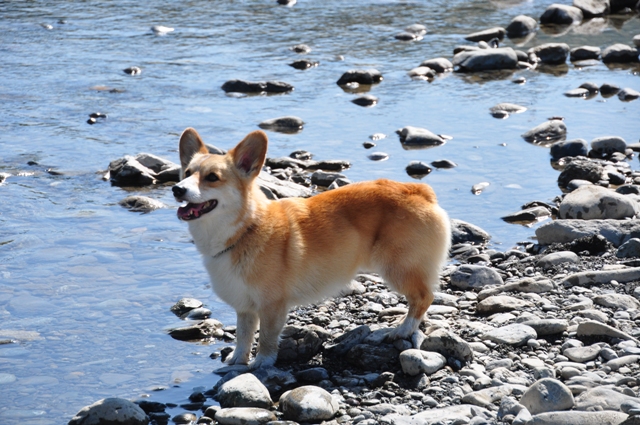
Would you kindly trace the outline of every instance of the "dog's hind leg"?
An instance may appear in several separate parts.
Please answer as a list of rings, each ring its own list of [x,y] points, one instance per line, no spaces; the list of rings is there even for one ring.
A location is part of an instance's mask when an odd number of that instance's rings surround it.
[[[432,289],[432,283],[420,273],[407,273],[403,275],[388,276],[395,279],[391,282],[395,289],[406,297],[409,305],[408,313],[403,322],[390,332],[389,339],[393,340],[398,339],[408,339],[418,328],[423,319],[426,312],[435,298]]]
[[[259,320],[258,315],[254,312],[237,312],[236,348],[233,353],[232,357],[226,362],[230,365],[237,364],[248,364],[250,359],[251,349],[254,340],[255,332],[257,329]]]
[[[277,304],[269,305],[268,308],[260,312],[260,329],[258,355],[250,365],[250,369],[256,369],[273,365],[277,361],[279,336],[286,322],[287,314],[287,309],[284,304]]]

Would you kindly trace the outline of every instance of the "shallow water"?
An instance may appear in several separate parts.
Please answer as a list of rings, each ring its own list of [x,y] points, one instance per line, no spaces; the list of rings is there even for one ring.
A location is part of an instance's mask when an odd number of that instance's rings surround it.
[[[410,182],[403,169],[412,160],[430,161],[445,158],[460,164],[456,169],[435,171],[422,180],[431,184],[451,216],[479,225],[493,234],[493,245],[503,250],[533,236],[533,229],[507,224],[498,219],[532,200],[549,201],[559,193],[547,149],[525,143],[519,135],[553,115],[565,116],[569,139],[619,135],[629,143],[638,141],[640,101],[625,103],[616,98],[568,99],[561,94],[587,81],[640,89],[637,68],[597,66],[580,69],[570,66],[564,76],[528,71],[514,73],[528,78],[525,85],[512,84],[511,77],[484,80],[471,75],[446,75],[429,82],[410,80],[405,73],[429,57],[448,56],[468,32],[506,24],[521,12],[537,18],[551,1],[451,1],[411,2],[360,0],[299,1],[293,8],[279,7],[272,1],[159,1],[152,3],[128,1],[67,3],[40,1],[0,3],[0,54],[2,58],[0,88],[0,171],[12,174],[0,188],[0,340],[10,339],[16,342],[0,346],[0,424],[63,424],[83,406],[110,396],[132,398],[151,393],[153,399],[184,399],[194,386],[212,386],[216,378],[209,372],[221,365],[207,356],[217,347],[175,341],[164,332],[179,323],[168,308],[182,296],[201,298],[224,324],[233,324],[235,315],[209,291],[206,275],[184,225],[175,218],[175,205],[167,186],[135,191],[159,199],[172,207],[141,216],[124,210],[116,203],[130,193],[102,181],[99,172],[121,155],[150,152],[177,162],[177,137],[186,126],[196,127],[207,142],[228,149],[263,120],[284,115],[299,115],[307,124],[299,135],[270,134],[269,156],[284,156],[297,149],[308,149],[319,159],[349,159],[354,166],[344,173],[353,181],[384,177]],[[629,43],[640,27],[637,15],[586,23],[557,38],[540,32],[521,49],[557,39],[573,47],[585,44],[604,47],[615,42]],[[334,82],[349,68],[379,69],[386,79],[369,92],[381,100],[374,108],[362,108],[349,102],[355,95],[342,91]],[[231,78],[286,81],[296,87],[292,94],[238,98],[226,96],[219,86]],[[403,150],[393,131],[409,124],[454,137],[446,145],[428,150]],[[428,25],[429,33],[417,43],[399,43],[392,36],[413,22]],[[501,121],[490,117],[489,108],[499,102],[519,103],[530,110]],[[320,61],[320,67],[297,72],[286,64],[303,57]],[[361,147],[371,133],[387,134],[370,152]],[[148,29],[153,25],[175,26],[175,32],[157,37]],[[90,112],[108,113],[106,121],[92,126],[85,123]],[[299,56],[287,48],[298,43],[308,43],[313,51]],[[366,158],[373,151],[389,153],[389,160],[375,163]],[[484,181],[491,185],[478,196],[471,195],[471,185]],[[121,72],[128,66],[141,66],[143,74],[132,77]],[[94,90],[98,86],[121,89],[122,93]],[[181,386],[153,394],[155,387]]]

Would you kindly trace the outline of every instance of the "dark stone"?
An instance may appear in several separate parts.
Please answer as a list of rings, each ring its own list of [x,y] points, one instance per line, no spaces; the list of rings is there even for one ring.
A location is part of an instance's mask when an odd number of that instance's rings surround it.
[[[153,401],[145,400],[140,400],[135,402],[144,412],[148,414],[154,412],[164,412],[166,408],[166,405],[162,403]]]
[[[563,121],[554,119],[541,124],[535,127],[522,135],[524,140],[530,143],[547,145],[548,144],[563,139],[566,135],[567,129]]]
[[[350,168],[351,164],[349,161],[343,160],[323,160],[319,161],[309,161],[305,169],[312,170],[338,171],[341,171]]]
[[[439,73],[449,72],[453,70],[453,64],[448,59],[440,57],[441,58],[436,58],[423,61],[420,65],[426,67],[430,68]]]
[[[513,49],[509,47],[504,48],[488,49],[482,49],[474,51],[464,51],[456,54],[453,59],[453,64],[462,72],[472,72],[496,70],[507,69],[516,69],[518,62],[517,55]]]
[[[605,252],[613,246],[604,236],[600,235],[592,235],[579,238],[567,244],[567,249],[577,254],[584,253],[582,252],[586,251],[591,255],[597,255],[603,252]]]
[[[640,186],[631,184],[627,184],[629,185],[623,185],[617,188],[615,192],[626,195],[627,194],[633,194],[640,195]]]
[[[331,336],[327,331],[315,325],[309,325],[308,327],[292,326],[286,326],[283,330],[280,336],[280,341],[278,355],[278,361],[291,361],[293,360],[305,362],[314,357],[322,348],[322,344],[328,340]]]
[[[130,156],[126,156],[123,158],[112,161],[109,165],[108,169],[110,181],[112,185],[121,187],[124,186],[145,186],[153,184],[156,182],[156,173],[152,170],[142,165],[134,158]]]
[[[624,10],[625,9],[629,9],[631,10],[639,8],[636,0],[610,0],[610,9],[612,13],[620,12]]]
[[[194,298],[183,298],[180,300],[170,308],[170,311],[174,313],[178,317],[182,316],[192,310],[203,306],[202,302]]]
[[[478,245],[484,245],[490,240],[491,236],[485,231],[479,227],[461,220],[451,219],[452,245],[460,244],[468,242]]]
[[[365,107],[373,106],[377,104],[378,102],[378,98],[374,96],[370,95],[364,95],[359,97],[352,100],[351,102],[357,105]]]
[[[198,323],[184,327],[172,329],[169,330],[169,335],[175,339],[185,341],[192,341],[215,337],[220,337],[223,335],[223,331],[221,330],[222,324],[214,319],[207,319]]]
[[[564,43],[547,43],[531,48],[528,52],[535,55],[542,63],[554,65],[565,63],[569,55],[570,49],[568,45]]]
[[[311,183],[318,186],[325,187],[330,186],[333,181],[339,178],[346,178],[346,176],[342,174],[334,172],[326,172],[318,170],[314,172],[311,176]]]
[[[432,169],[425,163],[420,161],[413,161],[406,167],[406,171],[408,175],[414,178],[420,179],[431,173]]]
[[[302,131],[304,124],[305,124],[303,120],[297,117],[293,116],[286,116],[272,119],[261,122],[258,126],[263,129],[279,132],[287,134],[294,134]]]
[[[405,149],[419,149],[440,146],[446,143],[445,139],[425,129],[411,126],[407,126],[396,131],[399,136],[400,141]]]
[[[440,160],[432,161],[431,164],[433,167],[440,169],[440,168],[445,169],[449,169],[457,167],[457,164],[449,160],[443,159],[444,160]]]
[[[506,29],[506,33],[509,38],[516,38],[523,37],[535,31],[537,26],[537,23],[535,19],[525,15],[519,15],[514,18]]]
[[[133,75],[138,75],[142,72],[141,68],[140,68],[136,66],[132,66],[134,67],[130,67],[123,70],[126,74]]]
[[[588,142],[583,139],[575,139],[567,141],[559,141],[552,144],[550,148],[550,152],[553,159],[557,160],[564,157],[568,157],[587,156],[588,151],[589,147]]]
[[[544,13],[540,16],[540,23],[544,25],[552,24],[559,25],[569,25],[582,22],[583,14],[581,10],[575,7],[561,4],[553,4],[548,6]]]
[[[577,61],[587,60],[594,59],[599,59],[601,51],[600,47],[592,46],[582,46],[578,47],[570,49],[570,59],[572,62]]]
[[[602,179],[603,168],[601,165],[591,161],[585,160],[575,160],[570,162],[560,174],[558,178],[558,185],[563,188],[567,187],[570,181],[577,179],[591,181],[589,182],[596,183]]]
[[[370,85],[374,84],[379,83],[383,80],[383,78],[380,72],[374,69],[368,70],[350,70],[344,73],[336,83],[341,86],[350,83],[357,83],[363,85]]]
[[[292,91],[294,87],[286,83],[277,81],[257,82],[251,82],[237,79],[235,80],[230,80],[224,83],[221,88],[226,92],[253,93],[260,93],[264,92],[269,93],[284,93]]]
[[[499,40],[503,40],[506,33],[505,29],[501,27],[495,27],[485,30],[484,30],[470,34],[465,37],[465,40],[475,42],[483,41],[488,42],[496,37]]]
[[[596,83],[590,82],[585,82],[578,87],[586,89],[591,93],[589,94],[597,94],[599,90],[599,88]]]
[[[311,48],[308,45],[304,44],[298,44],[293,46],[289,49],[296,53],[301,54],[305,54],[311,52]]]
[[[295,374],[296,377],[299,381],[309,383],[317,383],[323,380],[327,380],[330,376],[328,372],[325,368],[319,367],[312,368],[300,371]]]
[[[346,360],[350,363],[365,370],[380,370],[388,368],[391,365],[398,362],[399,351],[394,346],[387,344],[383,344],[376,346],[365,344],[358,344],[349,351],[346,356]]]
[[[306,70],[310,68],[318,66],[318,62],[305,59],[301,59],[303,60],[296,60],[288,65],[292,67],[299,70]]]
[[[604,97],[610,97],[617,94],[620,90],[620,87],[614,84],[605,83],[601,85],[599,90],[601,95]]]
[[[404,31],[395,35],[394,38],[401,41],[418,41],[422,39],[423,38],[422,36],[417,34]]]
[[[619,43],[606,47],[602,52],[601,56],[604,63],[630,63],[639,61],[638,55],[639,55],[638,49],[634,47]]]

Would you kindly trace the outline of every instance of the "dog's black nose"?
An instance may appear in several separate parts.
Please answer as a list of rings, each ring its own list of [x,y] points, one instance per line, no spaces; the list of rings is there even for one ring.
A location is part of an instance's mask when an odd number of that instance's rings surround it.
[[[177,198],[181,197],[186,194],[187,190],[187,189],[184,188],[177,185],[176,185],[172,187],[172,191],[175,197]]]

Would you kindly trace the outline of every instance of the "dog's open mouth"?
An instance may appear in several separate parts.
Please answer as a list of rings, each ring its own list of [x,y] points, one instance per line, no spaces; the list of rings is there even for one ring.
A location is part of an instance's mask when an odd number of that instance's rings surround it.
[[[205,202],[196,204],[194,203],[189,203],[186,205],[178,208],[177,214],[179,219],[187,221],[196,219],[209,212],[213,210],[217,205],[217,200],[210,200]]]

